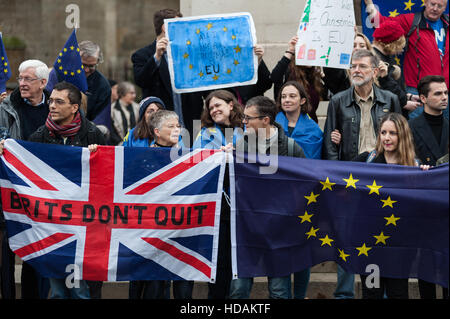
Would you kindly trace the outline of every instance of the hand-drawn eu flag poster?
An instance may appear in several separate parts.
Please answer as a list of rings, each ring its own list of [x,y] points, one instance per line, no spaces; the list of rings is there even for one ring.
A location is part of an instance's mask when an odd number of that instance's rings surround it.
[[[328,67],[345,69],[350,67],[350,60],[353,47],[354,30],[355,22],[354,9],[352,0],[335,0],[319,1],[307,0],[297,32],[299,39],[296,45],[296,64],[300,65]]]
[[[278,168],[275,174],[260,174],[260,170],[272,162],[259,158],[257,163],[251,164],[237,153],[234,168],[236,197],[232,229],[235,234],[234,271],[235,277],[282,276],[299,271],[325,261],[334,261],[351,273],[370,275],[371,271],[366,272],[367,265],[378,265],[381,277],[396,278],[418,278],[447,287],[449,276],[449,168],[447,164],[425,171],[417,167],[305,159],[279,156],[277,162]]]
[[[100,146],[93,154],[86,148],[25,142],[6,139],[4,152],[0,160],[0,179],[2,206],[7,228],[8,240],[11,250],[45,277],[56,278],[66,278],[72,271],[75,279],[106,281],[150,280],[181,280],[214,281],[216,273],[220,212],[225,164],[225,153],[218,150],[203,150],[187,151],[180,154],[168,148],[161,149]]]
[[[178,93],[182,93],[216,89],[254,84],[257,82],[257,58],[253,51],[256,44],[256,34],[252,16],[248,13],[238,13],[234,14],[213,15],[183,18],[165,19],[166,34],[169,41],[168,54],[169,68],[173,90]]]

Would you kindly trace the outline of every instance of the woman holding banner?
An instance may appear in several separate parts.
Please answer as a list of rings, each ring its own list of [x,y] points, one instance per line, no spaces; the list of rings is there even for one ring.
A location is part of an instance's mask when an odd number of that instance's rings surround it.
[[[229,149],[236,146],[236,142],[243,136],[243,126],[242,121],[244,116],[242,106],[231,92],[224,90],[217,90],[210,93],[206,98],[201,118],[202,129],[194,142],[193,148],[224,149]],[[218,255],[217,268],[216,283],[213,284],[209,283],[208,299],[224,299],[228,298],[230,290],[230,285],[232,278],[230,225],[229,184],[228,164],[227,164],[224,178],[221,213],[220,218],[219,249],[220,254]]]
[[[407,121],[401,114],[395,113],[389,113],[382,118],[376,144],[376,149],[371,152],[366,152],[359,155],[355,160],[362,162],[400,165],[413,166],[419,166],[419,162],[416,158],[412,134]],[[367,276],[360,274],[361,278],[363,299],[382,299],[385,293],[388,299],[408,299],[408,278],[394,278],[380,277],[380,284],[378,288],[370,288],[366,286],[366,282]],[[428,170],[429,165],[420,165],[421,169]]]
[[[130,130],[130,136],[127,141],[134,141],[128,146],[137,147],[180,147],[179,143],[181,128],[178,115],[173,111],[164,110],[164,104],[160,99],[153,97],[148,97],[141,102],[141,106],[139,114],[141,119],[138,123],[145,123],[145,129],[141,128],[141,131],[146,132],[151,135],[145,138],[145,136],[137,135],[142,137],[135,140],[134,133]],[[138,281],[130,281],[129,290],[129,299],[170,299],[170,281],[158,280],[142,280]],[[174,299],[192,299],[193,281],[186,281],[178,280],[173,282],[173,293]]]

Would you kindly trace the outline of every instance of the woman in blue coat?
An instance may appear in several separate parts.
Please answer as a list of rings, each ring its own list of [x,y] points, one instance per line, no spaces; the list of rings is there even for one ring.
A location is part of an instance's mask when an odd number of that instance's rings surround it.
[[[308,95],[302,85],[296,81],[288,81],[281,87],[277,102],[280,111],[277,115],[276,120],[283,128],[287,136],[293,138],[302,148],[307,158],[317,159],[321,159],[321,154],[323,138],[323,133],[317,123],[309,117],[308,112],[310,107]]]
[[[235,97],[231,92],[224,90],[218,90],[210,93],[206,98],[201,118],[202,129],[194,142],[193,148],[223,149],[225,147],[236,146],[236,142],[242,137],[243,131],[243,126],[242,121],[244,116],[242,107]],[[219,253],[217,263],[217,270],[216,281],[214,284],[208,283],[208,299],[224,299],[228,298],[232,277],[231,252],[230,217],[229,194],[228,163],[227,165],[224,179],[219,232]]]
[[[201,130],[194,142],[193,147],[194,149],[199,148],[218,149],[231,143],[234,147],[238,139],[242,137],[243,131],[243,126],[242,122],[243,116],[243,108],[231,92],[224,90],[217,90],[210,93],[206,98],[203,111],[201,117]]]
[[[323,138],[323,132],[315,121],[311,119],[308,113],[310,108],[309,99],[306,91],[300,83],[296,81],[288,81],[281,87],[277,102],[280,111],[276,117],[276,122],[280,124],[284,130],[287,136],[291,137],[301,146],[304,151],[306,158],[321,159],[321,154]],[[294,298],[299,299],[304,299],[309,281],[310,275],[310,269],[308,268],[302,271],[294,273]]]
[[[144,99],[140,102],[139,117],[138,122],[134,128],[130,130],[126,136],[124,137],[123,146],[134,147],[148,147],[152,144],[153,138],[149,126],[149,119],[151,114],[158,110],[165,109],[164,102],[159,98],[150,96]]]

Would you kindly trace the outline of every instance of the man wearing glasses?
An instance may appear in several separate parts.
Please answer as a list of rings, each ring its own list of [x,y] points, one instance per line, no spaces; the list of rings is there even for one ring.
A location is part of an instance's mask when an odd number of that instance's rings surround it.
[[[26,60],[19,65],[19,75],[17,79],[19,86],[12,92],[10,96],[6,97],[0,105],[0,127],[7,129],[11,138],[22,140],[28,140],[29,136],[41,126],[45,123],[49,112],[49,94],[45,89],[49,75],[49,70],[46,64],[38,60]],[[15,299],[15,279],[14,281],[15,256],[9,248],[7,241],[6,233],[0,229],[0,236],[4,236],[1,250],[2,254],[1,277],[2,284],[1,289],[2,297],[6,299]],[[31,266],[23,262],[21,278],[22,288],[21,293],[22,299],[32,299],[47,298],[49,286],[48,280],[40,277]]]
[[[375,149],[378,124],[383,116],[390,112],[401,113],[401,107],[397,96],[390,92],[379,88],[373,83],[378,73],[379,58],[370,51],[362,49],[354,52],[352,56],[351,71],[352,87],[333,96],[330,100],[324,130],[323,158],[329,160],[352,161],[359,153],[370,152]],[[338,274],[337,287],[334,294],[336,299],[354,299],[354,274],[348,273],[338,266],[337,276]]]

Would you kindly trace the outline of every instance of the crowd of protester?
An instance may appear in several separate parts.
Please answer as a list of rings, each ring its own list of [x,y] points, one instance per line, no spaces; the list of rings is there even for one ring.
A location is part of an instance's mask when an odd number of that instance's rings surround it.
[[[447,162],[449,149],[448,138],[448,36],[442,44],[433,31],[448,33],[448,16],[443,13],[448,0],[426,0],[417,29],[410,33],[414,14],[399,15],[395,18],[382,17],[369,0],[364,0],[380,22],[373,35],[373,43],[362,33],[356,32],[350,70],[295,65],[295,46],[299,37],[291,37],[283,55],[271,72],[263,61],[264,49],[259,44],[253,49],[258,59],[258,80],[256,84],[211,91],[179,94],[172,91],[167,58],[168,41],[165,32],[164,19],[183,17],[178,10],[164,9],[154,13],[155,41],[131,55],[135,83],[108,81],[96,68],[103,59],[100,47],[91,41],[80,42],[80,53],[89,88],[85,96],[74,86],[58,79],[55,72],[38,60],[25,60],[19,67],[18,87],[0,97],[0,124],[2,136],[43,143],[84,146],[94,153],[99,145],[121,145],[129,147],[183,147],[221,149],[227,151],[240,148],[248,152],[271,154],[276,143],[278,155],[329,160],[356,161],[415,166],[425,169]],[[249,298],[254,278],[231,279],[230,207],[228,203],[229,180],[225,178],[220,220],[219,251],[216,282],[208,285],[208,297],[213,299],[234,298]],[[43,278],[24,261],[21,276],[21,298],[47,298],[50,290],[50,298],[101,298],[102,282],[82,281],[79,288],[66,288],[63,280]],[[310,277],[310,268],[289,276],[268,278],[269,298],[305,298]],[[7,299],[15,299],[14,263],[16,257],[9,247],[3,218],[0,213],[1,249],[0,260],[1,297]],[[382,278],[381,289],[368,289],[362,277],[362,298],[408,298],[408,279]],[[130,299],[168,298],[171,283],[166,281],[130,281],[129,294]],[[338,267],[338,280],[334,298],[354,298],[354,275]],[[192,298],[194,283],[189,281],[172,281],[174,298]],[[320,101],[329,101],[324,130],[319,127],[316,112]],[[419,280],[421,298],[436,298],[435,285]],[[394,57],[407,48],[403,71],[396,63]],[[195,137],[193,120],[201,120],[200,132]],[[136,85],[143,91],[140,103],[136,102]],[[275,100],[263,96],[273,87]],[[187,142],[180,137],[183,130],[189,133]],[[250,143],[252,134],[256,136],[256,144]],[[0,143],[0,155],[4,144],[3,139]],[[448,291],[444,288],[444,296],[448,298]]]

